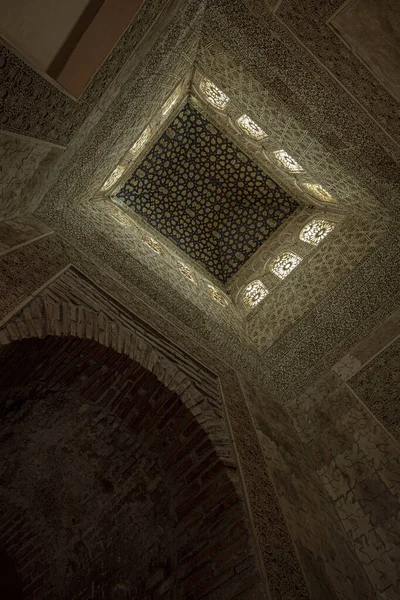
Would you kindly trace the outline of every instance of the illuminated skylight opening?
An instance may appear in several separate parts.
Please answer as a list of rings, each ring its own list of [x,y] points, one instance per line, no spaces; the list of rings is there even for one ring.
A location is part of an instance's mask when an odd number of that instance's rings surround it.
[[[241,129],[250,137],[255,140],[259,141],[267,137],[266,132],[259,127],[252,119],[246,115],[242,115],[237,122]]]
[[[183,263],[179,262],[177,267],[181,274],[191,281],[192,283],[197,284],[194,274],[188,266],[187,266]]]
[[[178,85],[174,91],[171,94],[163,105],[162,108],[162,114],[163,116],[167,116],[176,104],[178,101],[181,95],[182,89],[182,85]]]
[[[248,284],[244,289],[242,295],[243,303],[249,308],[253,308],[258,304],[265,298],[268,293],[267,289],[265,287],[261,281],[255,280]]]
[[[304,172],[304,170],[298,162],[293,158],[284,150],[274,151],[275,160],[287,171],[291,173],[297,173]]]
[[[303,241],[310,244],[316,246],[333,230],[335,226],[332,222],[322,219],[314,219],[305,226],[300,233],[299,238]]]
[[[147,126],[145,130],[142,133],[137,140],[130,149],[129,152],[132,156],[136,156],[143,148],[149,140],[151,136],[152,132],[151,126]]]
[[[125,167],[121,165],[118,165],[111,174],[102,186],[101,191],[106,191],[112,188],[116,183],[125,171]]]
[[[142,236],[142,240],[145,244],[155,252],[159,254],[163,253],[162,252],[162,246],[155,240],[150,236],[146,234]]]
[[[284,252],[271,264],[270,268],[271,272],[281,279],[283,279],[294,269],[298,266],[302,259],[297,255],[291,252]]]
[[[209,293],[215,302],[216,302],[222,306],[227,306],[228,302],[225,296],[216,288],[210,284],[208,284],[207,288]]]
[[[200,90],[207,101],[209,103],[215,108],[219,110],[224,110],[229,102],[229,97],[221,90],[207,78],[203,78],[200,84]]]
[[[317,199],[326,202],[334,202],[334,199],[321,185],[313,183],[303,183],[302,186],[305,190],[305,191],[309,193]]]

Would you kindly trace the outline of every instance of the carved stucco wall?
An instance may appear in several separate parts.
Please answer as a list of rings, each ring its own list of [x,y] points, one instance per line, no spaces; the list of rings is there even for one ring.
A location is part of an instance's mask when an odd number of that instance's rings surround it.
[[[179,80],[191,66],[197,50],[199,15],[187,24],[196,12],[190,2],[180,13],[180,24],[163,37],[159,47],[163,60],[142,52],[139,65],[133,61],[93,113],[58,164],[66,171],[46,189],[47,195],[39,216],[59,229],[60,234],[1,258],[0,298],[4,316],[71,261],[101,286],[196,357],[212,366],[220,355],[236,369],[249,375],[278,402],[295,402],[298,396],[374,329],[391,317],[399,287],[398,229],[395,221],[391,227],[379,220],[385,212],[395,218],[398,213],[398,184],[396,180],[398,149],[394,143],[397,111],[363,70],[361,83],[353,74],[359,71],[359,62],[339,63],[347,49],[332,42],[325,20],[336,7],[331,3],[316,10],[312,2],[283,2],[276,18],[265,12],[262,19],[245,19],[244,4],[220,1],[213,3],[204,26],[205,37],[197,57],[197,66],[227,90],[238,106],[267,128],[277,123],[280,140],[290,145],[296,156],[303,157],[314,176],[343,199],[344,207],[358,217],[346,225],[341,239],[341,229],[306,261],[307,279],[301,268],[280,285],[280,302],[257,323],[256,319],[262,308],[254,314],[254,330],[259,338],[272,329],[276,334],[274,343],[261,354],[245,343],[237,317],[196,299],[188,287],[180,294],[178,280],[170,286],[160,263],[135,260],[119,227],[109,227],[107,218],[95,213],[88,201],[112,167]],[[374,361],[354,378],[352,389],[396,430],[396,412],[377,403],[375,389],[384,397],[388,388],[377,384],[379,369],[373,369]],[[313,60],[278,18],[280,13],[300,36],[329,68]],[[139,78],[128,83],[116,106],[117,120],[108,107],[135,69]],[[7,107],[15,107],[24,99],[25,90],[13,85]],[[345,75],[345,85],[356,90],[356,102],[329,73],[329,69]],[[394,344],[374,364],[394,364]],[[249,476],[253,474],[251,450],[244,439]],[[389,552],[382,579],[388,590],[394,585],[388,578]],[[252,10],[264,11],[265,3],[252,2]],[[130,128],[121,115],[130,107]],[[377,536],[371,543],[377,553],[382,549]],[[383,595],[376,573],[370,579]],[[112,74],[112,69],[99,78],[100,86]],[[24,66],[18,77],[33,77]],[[47,124],[39,123],[45,137],[49,133]],[[19,69],[12,68],[9,81],[13,81]],[[32,117],[24,103],[22,112]],[[344,412],[349,398],[343,395]],[[167,59],[167,47],[175,50]],[[258,81],[268,82],[268,89]]]
[[[273,387],[286,391],[286,398],[299,396],[295,392],[308,385],[328,361],[333,364],[376,326],[386,321],[392,312],[395,301],[393,291],[398,288],[397,265],[395,259],[397,252],[389,243],[372,256],[376,268],[370,273],[367,268],[371,263],[363,262],[364,268],[353,275],[348,283],[355,287],[353,303],[357,301],[360,322],[354,321],[354,312],[349,313],[346,337],[338,338],[333,331],[330,337],[320,337],[321,330],[328,332],[331,325],[327,314],[340,310],[340,314],[347,314],[346,304],[335,302],[330,298],[317,306],[322,320],[311,319],[310,325],[316,349],[301,338],[296,343],[304,343],[307,354],[301,354],[290,343],[294,331],[288,333],[285,340],[292,355],[299,357],[296,366],[300,371],[293,371],[288,363],[281,382],[273,378],[270,372],[266,378],[263,363],[257,363],[248,351],[236,346],[235,352],[224,346],[224,353],[239,370],[246,370],[246,363],[257,375],[260,387],[265,386],[265,379],[273,384],[268,386],[268,394],[273,393]],[[57,263],[50,264],[43,256],[51,254],[60,267],[65,263],[66,255],[61,254],[59,240],[55,246],[49,238],[36,244],[38,251],[42,245],[41,254],[35,254],[35,245],[28,246],[3,257],[3,271],[2,280],[4,287],[2,294],[3,306],[6,312],[23,300],[47,277],[51,275]],[[128,290],[115,280],[108,279],[106,274],[81,256],[80,261],[102,285],[110,286],[110,292],[132,307],[167,335],[189,350],[191,354],[215,368],[219,362],[210,350],[215,342],[192,338],[189,332],[185,333],[183,326],[161,318],[155,305],[152,309],[137,290],[134,298],[132,289]],[[257,491],[260,485],[260,473],[254,453],[246,436],[239,442],[243,445],[243,451],[248,452],[245,474],[254,481],[253,493],[262,499],[269,484],[265,484]],[[23,265],[38,260],[42,263],[35,272],[25,271]],[[285,365],[285,355],[274,355],[277,366],[282,369]],[[236,384],[229,375],[225,391],[232,394]],[[352,288],[336,289],[334,294],[340,299],[342,294]],[[17,279],[11,275],[17,268],[26,275]],[[236,431],[243,431],[243,420],[239,417]],[[358,287],[362,283],[366,296],[360,296]],[[285,400],[285,395],[278,393],[275,397],[280,401]],[[382,283],[385,282],[386,295],[382,297]],[[77,260],[78,254],[71,252],[70,256]],[[267,362],[268,368],[272,369],[273,363]],[[227,370],[221,364],[221,373]],[[307,333],[307,321],[303,324]],[[42,244],[48,245],[46,251]],[[298,324],[296,330],[299,336]],[[320,351],[325,346],[325,352]],[[227,337],[222,341],[227,342]]]
[[[362,564],[378,598],[384,600],[396,600],[400,589],[400,576],[398,559],[400,548],[400,529],[398,517],[400,509],[400,453],[398,416],[399,383],[398,352],[399,318],[399,295],[389,305],[385,315],[379,323],[371,323],[369,333],[348,351],[300,395],[287,405],[297,431],[344,528],[349,537],[355,555]]]
[[[265,10],[263,17],[246,14],[246,8],[242,2],[231,3],[225,0],[213,3],[207,12],[204,27],[207,36],[199,50],[197,61],[200,70],[216,80],[231,97],[238,100],[250,115],[268,132],[268,122],[280,120],[279,135],[289,137],[284,141],[296,158],[329,188],[337,189],[338,198],[344,197],[344,203],[361,209],[374,211],[374,205],[381,210],[383,206],[397,213],[398,184],[396,163],[399,159],[399,148],[390,135],[393,129],[388,123],[398,126],[397,113],[392,99],[385,90],[373,100],[374,108],[381,112],[383,126],[379,124],[348,94],[345,86],[352,81],[352,87],[359,82],[357,95],[371,105],[371,97],[377,90],[376,84],[357,66],[347,64],[343,84],[332,76],[323,63],[325,58],[338,66],[342,60],[342,51],[332,54],[333,45],[327,45],[320,34],[325,27],[329,37],[336,37],[320,18],[335,9],[330,4],[319,9],[312,0],[305,3],[296,2],[295,8],[286,2],[285,18],[294,23],[293,34],[280,19]],[[322,62],[317,62],[304,45],[300,45],[296,39],[298,28],[302,31],[302,38],[318,43]],[[314,33],[313,22],[317,27]]]
[[[249,374],[281,401],[295,396],[342,355],[384,317],[392,299],[399,289],[398,271],[399,267],[395,233],[391,229],[375,251],[365,256],[357,269],[353,271],[287,330],[280,337],[261,357],[228,329],[221,320],[207,318],[189,302],[182,302],[177,292],[164,284],[158,285],[156,275],[129,257],[121,267],[119,254],[112,254],[110,244],[103,248],[100,261],[95,261],[57,236],[52,236],[0,258],[2,311],[3,316],[67,264],[72,262],[91,277],[99,285],[158,327],[168,336],[184,344],[188,351],[208,355],[210,351],[225,357],[233,367]],[[36,269],[26,268],[30,265],[37,265]]]
[[[306,211],[297,219],[292,221],[282,236],[277,236],[275,243],[265,249],[260,258],[264,262],[257,265],[262,279],[271,291],[259,308],[248,315],[246,331],[261,353],[265,352],[269,347],[306,314],[323,298],[328,296],[345,278],[350,278],[366,256],[371,254],[377,249],[387,230],[385,224],[372,223],[365,219],[356,217],[344,219],[337,215],[321,214],[314,210],[315,217],[321,216],[335,223],[335,229],[315,248],[298,239],[301,228],[310,218]],[[269,272],[269,262],[280,253],[287,250],[293,251],[303,259],[300,265],[281,282]]]
[[[242,385],[246,396],[249,402],[266,463],[270,471],[283,512],[309,585],[311,598],[329,600],[338,598],[352,600],[360,599],[371,600],[376,597],[359,561],[354,557],[353,550],[328,495],[317,474],[309,449],[302,442],[284,408],[272,400],[267,392],[258,390],[243,378]]]
[[[52,230],[29,214],[12,219],[8,219],[4,221],[0,222],[0,255],[4,254],[51,234]]]
[[[45,185],[51,174],[55,164],[62,151],[62,149],[29,138],[17,137],[0,133],[0,220],[33,211],[37,206],[35,196],[41,186]]]

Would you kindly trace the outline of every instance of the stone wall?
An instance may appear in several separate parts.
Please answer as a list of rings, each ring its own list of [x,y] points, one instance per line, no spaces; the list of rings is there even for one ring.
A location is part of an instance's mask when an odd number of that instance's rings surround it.
[[[1,351],[1,415],[3,422],[1,445],[3,484],[0,499],[2,509],[1,540],[16,566],[23,583],[26,598],[169,598],[233,598],[260,599],[259,575],[249,534],[245,507],[238,491],[234,468],[228,466],[200,423],[202,413],[188,409],[177,394],[167,389],[152,373],[128,357],[88,339],[48,337],[42,341],[34,338],[9,344]]]
[[[400,550],[400,448],[398,407],[399,393],[399,295],[392,302],[392,312],[375,327],[300,395],[288,405],[296,429],[345,530],[354,553],[363,566],[379,600],[396,600],[400,592],[399,554]]]

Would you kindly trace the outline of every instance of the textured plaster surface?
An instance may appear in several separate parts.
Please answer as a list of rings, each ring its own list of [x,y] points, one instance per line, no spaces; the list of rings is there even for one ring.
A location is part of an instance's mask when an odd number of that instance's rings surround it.
[[[300,439],[285,409],[268,397],[268,392],[261,392],[245,382],[243,386],[254,416],[255,423],[264,458],[270,474],[301,564],[307,580],[311,598],[370,599],[376,598],[360,563],[354,555],[352,548],[328,495],[316,472],[312,459],[307,448]]]
[[[395,438],[400,442],[400,424],[398,415],[400,402],[400,338],[398,337],[376,356],[348,381],[348,385],[366,405],[370,410],[382,423]],[[394,322],[389,325],[393,326]]]
[[[58,169],[36,192],[32,206],[44,198],[36,215],[58,233],[0,257],[0,313],[3,318],[70,262],[121,303],[209,369],[223,373],[227,365],[254,381],[262,395],[287,406],[301,442],[293,440],[293,430],[287,422],[280,431],[271,431],[267,410],[283,420],[281,409],[257,407],[265,433],[260,437],[270,472],[261,471],[259,454],[253,459],[258,478],[251,467],[252,430],[241,426],[242,411],[235,412],[237,445],[242,447],[243,469],[253,499],[262,499],[272,472],[282,512],[293,520],[287,522],[310,587],[316,597],[346,598],[353,593],[349,577],[338,583],[342,545],[347,564],[354,564],[346,548],[364,568],[358,579],[364,597],[369,597],[366,576],[379,600],[398,600],[398,472],[397,421],[393,385],[397,380],[396,342],[389,332],[396,329],[399,293],[398,180],[399,141],[398,110],[393,99],[326,23],[342,2],[321,3],[284,0],[277,6],[257,0],[237,1],[218,0],[209,4],[204,16],[204,3],[171,1],[148,35],[143,35],[164,3],[148,3],[76,107],[5,48],[0,59],[6,90],[1,122],[10,130],[63,144],[75,137],[58,161]],[[257,275],[272,287],[266,304],[246,315],[231,302],[226,309],[216,304],[206,292],[207,274],[190,261],[200,285],[184,282],[174,267],[182,255],[165,240],[162,261],[139,243],[143,225],[125,226],[125,217],[92,200],[103,182],[149,122],[159,119],[161,105],[175,87],[196,65],[192,93],[197,109],[291,194],[298,188],[301,205],[306,206],[264,245],[232,283],[232,300],[250,277]],[[337,228],[316,250],[303,247],[296,239],[301,220],[312,214],[311,203],[337,218]],[[288,244],[304,254],[303,262],[283,283],[273,281],[266,267],[273,252]],[[231,106],[225,115],[203,105],[196,86],[204,73],[231,97]],[[238,133],[234,118],[246,112],[269,134],[265,143],[256,146]],[[306,173],[290,177],[272,165],[269,152],[283,147],[306,168]],[[318,181],[336,198],[333,206],[322,206],[299,190],[306,181]],[[255,508],[255,523],[265,557],[269,552],[261,519]],[[332,505],[348,538],[337,531]],[[303,524],[308,522],[316,540],[311,539]],[[285,450],[288,437],[296,452]],[[294,581],[299,572],[290,561]],[[318,538],[320,526],[327,539]],[[325,523],[325,510],[333,520]],[[295,482],[296,469],[303,475]],[[296,513],[297,503],[305,513]],[[319,489],[314,498],[310,488]]]
[[[32,212],[37,206],[36,194],[41,186],[45,185],[46,181],[51,177],[52,170],[62,150],[36,140],[8,135],[0,133],[0,221],[17,215]]]
[[[258,460],[255,471],[251,470],[253,462],[259,455],[259,448],[246,403],[241,393],[236,375],[215,357],[210,367],[220,375],[223,405],[216,388],[216,378],[169,341],[143,322],[125,312],[109,298],[72,270],[58,277],[10,321],[0,333],[1,344],[32,335],[43,337],[49,333],[82,337],[93,337],[103,343],[128,354],[150,369],[171,388],[178,392],[183,392],[182,398],[195,412],[208,432],[225,464],[232,470],[234,464],[225,423],[224,414],[228,418],[233,435],[240,472],[244,477],[243,483],[259,541],[260,557],[268,579],[268,585],[274,598],[280,598],[283,590],[292,590],[292,594],[299,593],[299,597],[304,598],[304,582],[284,524],[283,516],[275,498],[269,477],[262,460]],[[276,551],[290,570],[290,579],[280,577],[280,567],[275,558]],[[265,490],[269,490],[267,504],[265,497]],[[200,389],[205,395],[199,394]]]
[[[399,44],[400,15],[398,5],[388,1],[378,2],[371,0],[364,1],[358,0],[352,0],[334,15],[330,22],[333,27],[356,55],[365,63],[380,82],[396,100],[400,101],[400,86],[398,82],[398,66],[400,61]]]
[[[11,251],[15,249],[52,233],[51,229],[50,229],[32,216],[22,216],[13,219],[0,222],[0,255]]]
[[[288,406],[298,433],[316,469],[349,538],[355,553],[372,585],[377,598],[391,600],[397,598],[399,591],[398,559],[400,534],[398,516],[400,509],[400,447],[398,441],[398,400],[399,396],[398,367],[398,341],[396,329],[398,314],[398,298],[378,327],[371,331],[330,369],[321,376]],[[388,345],[382,349],[385,340]]]

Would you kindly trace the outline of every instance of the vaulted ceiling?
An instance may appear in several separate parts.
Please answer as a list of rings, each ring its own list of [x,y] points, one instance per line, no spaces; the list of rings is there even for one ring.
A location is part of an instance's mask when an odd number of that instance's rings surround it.
[[[1,109],[2,126],[7,132],[1,135],[3,194],[0,219],[31,213],[55,230],[60,248],[67,249],[72,262],[85,257],[85,264],[97,264],[130,289],[136,289],[180,326],[226,348],[230,334],[248,342],[235,292],[252,279],[261,279],[270,292],[256,316],[245,316],[262,340],[260,353],[274,344],[269,366],[281,357],[282,372],[289,347],[293,359],[304,355],[285,339],[319,301],[331,294],[372,255],[377,256],[399,214],[399,113],[393,94],[397,89],[386,81],[394,70],[377,65],[372,49],[353,27],[351,3],[337,0],[322,4],[312,0],[213,0],[160,0],[147,1],[79,99],[72,99],[5,46],[1,48],[0,66],[4,84]],[[264,193],[258,228],[252,229],[245,197],[240,198],[241,171],[232,174],[240,204],[228,197],[231,187],[220,185],[221,209],[217,217],[214,199],[208,193],[198,222],[196,210],[180,203],[179,192],[163,193],[173,181],[172,166],[165,166],[165,153],[173,150],[178,171],[184,164],[209,178],[212,152],[200,160],[181,148],[199,149],[202,138],[184,142],[183,111],[191,111],[207,130],[210,144],[215,136],[237,152],[265,182],[275,182],[283,201]],[[304,222],[319,210],[339,224],[326,242],[314,250],[300,245],[298,233]],[[121,160],[126,168],[120,201],[137,203],[117,218],[100,188]],[[291,276],[281,282],[269,273],[267,263],[280,249],[295,250],[304,259]],[[200,94],[201,78],[211,79],[231,100],[225,111],[214,110]],[[262,141],[253,140],[238,130],[237,119],[245,113],[268,134]],[[201,283],[210,281],[231,292],[231,306],[225,309],[211,300]],[[276,229],[267,224],[274,201],[286,209],[285,202],[300,207]],[[303,172],[287,173],[271,157],[283,149],[302,166]],[[154,134],[141,155],[127,161],[129,150],[150,123]],[[395,56],[396,44],[380,17],[375,15],[379,38],[387,46],[386,56]],[[178,85],[182,85],[182,97],[167,116],[162,115],[162,106]],[[184,280],[175,267],[180,260],[196,271],[198,286]],[[333,202],[324,202],[308,193],[307,184],[319,184],[331,194]],[[164,250],[158,256],[143,244],[143,231],[155,237]],[[182,126],[182,142],[176,145],[170,135],[176,119]],[[215,217],[227,244],[214,243]],[[244,236],[234,234],[231,225],[239,215]],[[197,198],[209,184],[204,179],[195,181]],[[194,244],[197,229],[207,238],[207,245]],[[139,184],[147,205],[147,217],[135,187]],[[364,4],[360,22],[364,22],[372,3]],[[211,223],[204,224],[204,213],[213,206]],[[245,246],[251,240],[256,252],[250,258]],[[250,182],[243,189],[254,196]],[[254,364],[253,346],[247,348]],[[233,285],[222,286],[229,276]],[[189,184],[187,171],[180,176]]]
[[[190,105],[186,104],[161,137],[126,181],[116,194],[116,198],[145,218],[149,224],[174,242],[193,259],[198,261],[220,281],[224,284],[298,206],[296,202],[218,130]]]

